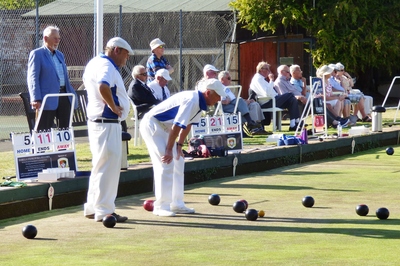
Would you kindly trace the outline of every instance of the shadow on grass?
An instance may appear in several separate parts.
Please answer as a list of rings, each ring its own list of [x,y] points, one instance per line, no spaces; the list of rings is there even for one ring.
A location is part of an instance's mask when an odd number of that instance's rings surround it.
[[[275,185],[267,185],[247,184],[225,184],[221,183],[223,184],[218,184],[214,187],[222,188],[243,189],[260,189],[265,190],[263,189],[280,190],[309,190],[330,191],[351,192],[360,192],[360,190],[337,189],[332,189],[316,188],[308,186],[295,186]],[[184,193],[187,194],[189,193]]]
[[[335,234],[369,238],[396,239],[400,239],[400,230],[394,230],[367,228],[359,228],[359,224],[366,225],[379,225],[383,224],[394,225],[399,225],[400,219],[375,220],[341,219],[314,219],[292,218],[268,217],[260,218],[256,221],[248,221],[248,224],[237,224],[215,223],[210,223],[210,221],[205,221],[204,223],[196,222],[179,222],[179,216],[172,218],[175,221],[145,220],[139,220],[135,223],[144,225],[161,226],[181,227],[192,228],[200,228],[222,230],[273,232],[294,233],[304,233],[308,234],[312,233],[323,234]],[[233,216],[219,215],[194,214],[190,215],[183,215],[180,217],[199,219],[229,221],[235,221],[246,222],[244,215]],[[349,228],[347,227],[333,228],[329,227],[315,228],[312,227],[313,224],[354,224],[354,227]],[[284,222],[293,223],[293,226],[272,226],[271,222]]]

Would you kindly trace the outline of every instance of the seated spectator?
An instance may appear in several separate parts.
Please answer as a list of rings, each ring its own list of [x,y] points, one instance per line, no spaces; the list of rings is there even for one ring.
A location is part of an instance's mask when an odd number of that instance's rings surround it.
[[[302,71],[299,65],[291,65],[290,68],[290,72],[291,76],[290,83],[294,85],[297,91],[298,91],[304,96],[307,98],[308,98],[309,94],[307,91],[306,78],[305,79],[302,75]]]
[[[330,83],[332,88],[332,92],[338,92],[343,93],[346,97],[343,101],[342,104],[342,113],[343,117],[350,117],[351,105],[351,103],[347,96],[348,95],[347,92],[336,79],[337,72],[335,69],[336,65],[334,64],[329,64],[329,67],[333,68],[335,70],[333,70],[329,79],[329,83]]]
[[[200,85],[201,87],[201,83],[205,81],[206,80],[211,79],[213,78],[218,79],[218,72],[221,71],[214,66],[210,64],[206,64],[203,68],[203,77],[196,83],[195,87],[196,91]]]
[[[297,100],[292,93],[287,93],[280,95],[274,90],[274,84],[273,80],[268,81],[266,80],[271,73],[270,69],[270,65],[266,62],[259,62],[256,68],[256,72],[251,81],[250,86],[251,91],[259,97],[267,96],[270,97],[274,97],[276,102],[276,107],[288,109],[289,113],[290,121],[289,131],[295,131],[299,122],[300,117],[300,113],[298,107]],[[265,101],[261,100],[259,102],[262,108],[272,108],[272,100]],[[266,118],[263,122],[269,126],[271,117],[269,112],[263,114]],[[254,99],[254,95],[250,97]]]
[[[151,51],[152,53],[149,57],[146,64],[148,73],[148,83],[149,83],[155,79],[155,73],[160,69],[167,69],[170,75],[174,72],[174,68],[169,64],[168,60],[164,57],[165,48],[165,44],[166,43],[162,42],[158,37],[150,42]]]
[[[222,106],[224,113],[233,113],[237,100],[238,104],[237,111],[241,113],[242,117],[242,123],[247,122],[246,126],[248,130],[252,133],[256,133],[258,134],[262,133],[266,133],[263,128],[252,119],[249,108],[251,105],[253,109],[258,110],[254,112],[258,115],[262,113],[261,108],[259,104],[253,100],[246,101],[242,98],[237,98],[227,86],[230,86],[231,82],[231,77],[228,71],[221,71],[218,76],[218,78],[225,87],[225,92],[227,95],[226,97],[222,97],[221,100]],[[263,117],[260,121],[264,119]]]
[[[354,108],[353,112],[355,116],[356,115],[360,112],[361,113],[362,121],[365,122],[372,122],[372,120],[368,113],[366,111],[365,105],[365,101],[366,97],[361,91],[355,92],[352,91],[352,87],[354,86],[353,80],[350,75],[346,72],[344,70],[344,65],[338,62],[335,66],[336,75],[335,78],[338,83],[344,88],[348,95],[348,98],[353,105],[354,103]]]
[[[343,110],[344,105],[344,101],[348,94],[344,93],[338,94],[333,94],[333,90],[330,77],[331,77],[334,70],[333,68],[327,65],[322,65],[317,71],[317,76],[324,79],[325,81],[325,89],[324,87],[325,92],[327,108],[333,113],[335,117],[341,117]]]
[[[168,81],[172,80],[167,69],[158,69],[155,75],[155,79],[151,82],[147,84],[153,91],[155,98],[161,101],[162,101],[170,97],[170,92],[167,86],[168,82]]]
[[[297,89],[290,81],[291,76],[288,65],[280,65],[277,70],[278,74],[278,76],[274,83],[274,88],[278,93],[278,94],[282,95],[286,93],[292,93],[296,99],[304,105],[307,101],[307,98],[299,91]]]
[[[136,105],[139,119],[141,119],[145,113],[149,111],[153,106],[161,102],[160,100],[156,99],[153,93],[153,90],[147,86],[146,82],[147,78],[147,73],[146,68],[142,65],[135,65],[132,71],[132,76],[134,79],[130,84],[128,90],[128,95],[132,100],[135,105]]]

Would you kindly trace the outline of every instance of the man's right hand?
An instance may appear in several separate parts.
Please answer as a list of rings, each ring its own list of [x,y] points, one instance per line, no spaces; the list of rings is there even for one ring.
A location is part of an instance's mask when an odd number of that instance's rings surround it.
[[[39,101],[33,101],[35,102],[31,102],[31,106],[34,108],[32,109],[39,110],[41,106],[41,102]]]

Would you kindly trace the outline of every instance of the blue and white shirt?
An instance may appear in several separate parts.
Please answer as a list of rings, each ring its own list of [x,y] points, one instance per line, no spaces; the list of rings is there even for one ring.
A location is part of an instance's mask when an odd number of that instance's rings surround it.
[[[185,91],[177,93],[162,102],[151,109],[146,115],[147,116],[156,118],[160,122],[170,129],[174,124],[184,129],[191,124],[196,125],[200,122],[201,114],[201,110],[207,110],[207,105],[204,97],[202,93],[196,90],[194,91]]]
[[[112,59],[103,54],[101,54],[90,60],[85,69],[83,76],[84,85],[87,91],[88,98],[87,115],[90,120],[94,120],[100,118],[125,120],[129,114],[130,108],[130,104],[123,80],[120,74],[118,66],[114,63]],[[99,90],[99,85],[103,83],[106,84],[110,87],[112,95],[117,106],[121,106],[123,108],[121,117],[119,119],[118,115],[113,112],[104,101]]]

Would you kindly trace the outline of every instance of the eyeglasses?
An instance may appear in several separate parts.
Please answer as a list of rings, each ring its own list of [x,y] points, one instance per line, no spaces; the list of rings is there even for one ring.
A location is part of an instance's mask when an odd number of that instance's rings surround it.
[[[260,69],[265,70],[269,70],[269,67],[263,67]]]
[[[139,75],[143,76],[147,76],[148,75],[146,71],[145,73],[140,73]]]
[[[229,80],[231,80],[231,77],[225,77]]]

